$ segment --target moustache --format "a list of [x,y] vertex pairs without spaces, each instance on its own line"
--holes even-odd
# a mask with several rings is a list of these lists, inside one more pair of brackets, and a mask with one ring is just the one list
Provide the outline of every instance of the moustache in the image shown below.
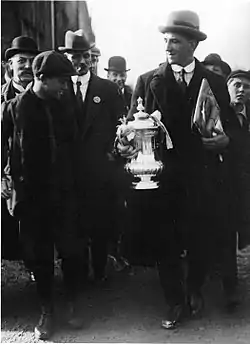
[[23,69],[25,70],[21,70],[20,73],[21,74],[28,74],[33,75],[32,69]]

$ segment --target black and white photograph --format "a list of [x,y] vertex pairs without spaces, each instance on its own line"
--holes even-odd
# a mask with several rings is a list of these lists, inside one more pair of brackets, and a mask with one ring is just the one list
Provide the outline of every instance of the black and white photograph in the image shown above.
[[23,1],[1,0],[1,343],[59,343],[172,344],[250,344],[250,0],[103,0],[73,1],[43,0]]

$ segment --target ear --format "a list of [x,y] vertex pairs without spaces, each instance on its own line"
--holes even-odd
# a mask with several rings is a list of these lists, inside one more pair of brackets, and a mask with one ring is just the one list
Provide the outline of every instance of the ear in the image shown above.
[[13,64],[13,63],[12,59],[9,59],[7,63],[12,71],[13,68],[12,66]]

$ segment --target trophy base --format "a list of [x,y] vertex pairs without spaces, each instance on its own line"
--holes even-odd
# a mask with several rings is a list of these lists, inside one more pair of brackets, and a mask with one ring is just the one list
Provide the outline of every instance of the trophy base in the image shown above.
[[151,180],[151,176],[143,176],[142,178],[141,176],[141,181],[137,182],[133,182],[133,184],[132,188],[138,190],[156,189],[159,187],[159,183]]

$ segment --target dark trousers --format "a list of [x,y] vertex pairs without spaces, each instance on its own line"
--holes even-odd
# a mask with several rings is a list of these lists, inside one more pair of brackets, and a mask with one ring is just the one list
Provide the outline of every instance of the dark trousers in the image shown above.
[[37,291],[42,304],[52,304],[53,296],[54,255],[55,246],[62,260],[62,267],[67,296],[72,299],[76,297],[79,272],[79,268],[83,260],[82,245],[78,235],[76,199],[73,191],[51,190],[45,190],[31,197],[25,203],[22,208],[22,213],[20,223],[20,233],[25,264],[30,270],[34,272],[37,286]]

